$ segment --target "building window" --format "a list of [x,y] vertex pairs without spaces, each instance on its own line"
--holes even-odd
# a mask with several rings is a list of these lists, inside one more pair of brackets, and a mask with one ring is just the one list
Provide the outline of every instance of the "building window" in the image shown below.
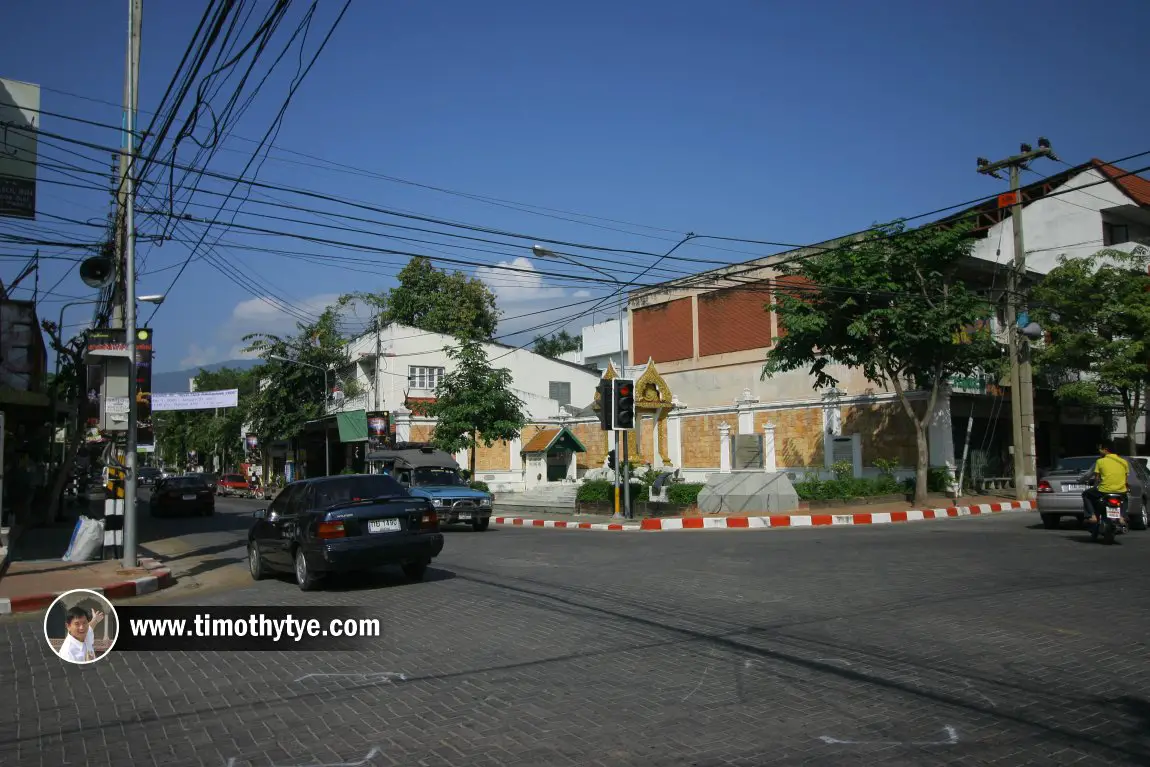
[[571,404],[571,382],[550,381],[549,384],[549,398],[557,401],[562,406]]
[[1128,226],[1123,224],[1116,224],[1103,222],[1103,245],[1108,246],[1130,242]]
[[408,383],[410,388],[426,390],[435,390],[444,375],[444,367],[409,366],[409,370]]

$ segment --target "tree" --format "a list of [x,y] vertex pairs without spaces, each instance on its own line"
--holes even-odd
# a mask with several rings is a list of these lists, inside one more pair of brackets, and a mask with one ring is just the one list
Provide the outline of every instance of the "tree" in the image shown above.
[[378,311],[378,319],[381,326],[393,323],[403,324],[429,332],[440,333],[462,338],[490,339],[495,333],[500,315],[496,305],[495,296],[482,280],[469,277],[461,271],[449,272],[436,269],[426,257],[415,257],[397,275],[399,284],[384,294],[360,293],[350,294],[341,298],[343,305],[354,299],[363,301]]
[[470,450],[470,476],[475,477],[476,463],[475,449],[480,441],[488,447],[500,440],[510,441],[518,436],[527,421],[523,411],[524,404],[511,390],[512,376],[508,369],[491,367],[482,342],[472,338],[463,338],[456,346],[445,349],[449,359],[454,363],[453,369],[442,377],[436,389],[434,402],[424,406],[426,413],[438,420],[432,442],[438,448],[451,454],[464,449]]
[[[246,351],[257,353],[265,362],[250,373],[258,383],[247,411],[248,419],[262,443],[295,438],[303,430],[305,423],[323,416],[328,395],[326,385],[336,383],[335,374],[349,364],[346,341],[339,328],[346,301],[327,308],[313,324],[297,323],[297,335],[283,337],[271,334],[250,334],[243,339],[249,344]],[[354,381],[341,381],[348,398],[359,393]],[[274,357],[281,357],[301,363],[286,362]],[[324,370],[334,371],[325,376]]]
[[[860,369],[869,382],[893,388],[907,418],[914,424],[917,451],[915,503],[926,503],[929,456],[928,429],[940,391],[951,377],[999,367],[1002,353],[985,323],[993,309],[957,279],[957,270],[972,248],[968,227],[907,229],[903,221],[873,228],[855,242],[778,266],[783,278],[774,291],[776,302],[768,309],[776,312],[786,331],[769,353],[762,377],[802,368],[808,369],[818,387],[834,387],[838,382],[828,366],[837,364]],[[929,392],[924,411],[917,412],[908,393],[911,387]]]
[[157,437],[157,449],[166,463],[180,465],[186,461],[189,452],[194,451],[201,455],[219,455],[224,467],[239,465],[245,454],[241,432],[246,424],[253,397],[258,393],[259,380],[252,370],[244,371],[231,368],[224,368],[216,371],[200,370],[195,379],[197,391],[209,391],[238,389],[238,407],[216,410],[199,410],[159,412],[154,415]]
[[1136,452],[1135,425],[1144,408],[1144,392],[1150,380],[1150,279],[1146,249],[1140,247],[1131,254],[1107,248],[1087,258],[1059,258],[1059,265],[1045,276],[1033,292],[1035,318],[1048,334],[1049,341],[1035,352],[1035,361],[1047,378],[1055,379],[1055,395],[1060,403],[1091,407],[1119,407],[1125,416],[1129,452]]
[[565,329],[551,336],[538,335],[533,339],[534,352],[547,357],[556,358],[565,353],[582,349],[583,345],[582,336],[570,336]]
[[[60,403],[68,404],[67,439],[63,457],[50,481],[50,493],[47,504],[41,509],[37,518],[32,523],[48,523],[56,517],[64,489],[86,436],[84,415],[85,391],[84,379],[85,373],[83,358],[85,339],[82,334],[67,341],[63,340],[62,329],[54,322],[42,319],[41,326],[48,337],[50,347],[59,358],[59,374],[52,377],[49,387],[53,409]],[[52,444],[55,444],[55,431],[59,424],[54,411],[51,423]]]

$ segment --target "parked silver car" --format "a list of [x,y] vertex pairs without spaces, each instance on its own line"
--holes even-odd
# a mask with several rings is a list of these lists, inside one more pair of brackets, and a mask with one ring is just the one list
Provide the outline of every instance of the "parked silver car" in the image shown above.
[[[1038,484],[1037,505],[1044,526],[1049,529],[1057,528],[1063,516],[1074,516],[1081,525],[1086,517],[1086,508],[1082,494],[1089,486],[1086,480],[1100,456],[1094,455],[1061,458],[1053,470],[1044,475]],[[1150,474],[1141,462],[1128,458],[1130,470],[1127,480],[1128,488],[1128,505],[1127,512],[1132,530],[1147,530],[1150,486]]]

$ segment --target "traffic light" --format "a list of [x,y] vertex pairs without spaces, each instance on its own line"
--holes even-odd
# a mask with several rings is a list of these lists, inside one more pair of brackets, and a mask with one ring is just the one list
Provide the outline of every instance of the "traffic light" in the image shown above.
[[613,430],[633,430],[635,425],[635,414],[634,381],[627,379],[614,379],[612,404]]
[[599,400],[599,418],[602,431],[611,431],[613,426],[612,393],[612,385],[610,380],[606,379],[601,379],[598,386]]

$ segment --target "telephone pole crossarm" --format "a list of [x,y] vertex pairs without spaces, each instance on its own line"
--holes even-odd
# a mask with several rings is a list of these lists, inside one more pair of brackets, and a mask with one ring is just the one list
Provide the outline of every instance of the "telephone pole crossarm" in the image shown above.
[[1037,487],[1036,436],[1032,372],[1029,341],[1020,331],[1018,324],[1019,315],[1026,307],[1022,296],[1026,271],[1026,257],[1023,227],[1023,206],[1020,175],[1035,160],[1041,158],[1058,160],[1048,139],[1041,137],[1036,149],[1025,143],[1020,146],[1020,153],[994,163],[984,158],[977,158],[977,169],[979,173],[1001,179],[1000,170],[1009,170],[1010,194],[1000,196],[999,207],[1010,207],[1013,233],[1013,261],[1007,275],[1008,281],[1006,319],[1011,368],[1010,374],[1015,495],[1020,499],[1033,500]]

